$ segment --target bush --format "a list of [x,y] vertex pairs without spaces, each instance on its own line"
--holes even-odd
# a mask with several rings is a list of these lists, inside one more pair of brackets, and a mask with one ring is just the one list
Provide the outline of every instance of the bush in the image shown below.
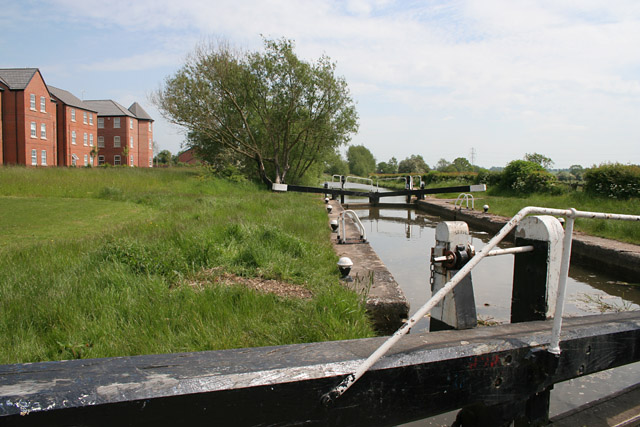
[[556,178],[552,174],[548,172],[540,165],[536,163],[524,160],[514,160],[507,165],[502,173],[502,177],[500,181],[500,187],[505,190],[519,193],[530,194],[536,192],[554,192]]
[[624,165],[617,163],[605,164],[587,170],[584,176],[585,182],[584,188],[587,193],[618,199],[627,199],[640,197],[640,166],[636,165]]
[[445,172],[431,171],[422,177],[426,185],[434,184],[444,182],[458,182],[462,184],[471,184],[476,182],[478,174],[475,172]]

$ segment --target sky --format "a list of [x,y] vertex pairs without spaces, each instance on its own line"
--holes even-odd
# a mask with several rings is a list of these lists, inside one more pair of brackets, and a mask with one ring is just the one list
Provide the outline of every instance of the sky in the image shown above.
[[292,39],[298,56],[312,63],[325,53],[337,64],[336,73],[346,79],[358,111],[359,127],[350,144],[367,146],[378,162],[421,155],[432,168],[441,159],[463,157],[482,167],[502,166],[535,151],[553,159],[556,169],[578,164],[587,167],[607,162],[640,164],[640,0],[444,0],[440,1],[386,0],[109,0],[0,0],[0,68],[39,67],[46,83],[69,91],[81,99],[113,99],[128,108],[136,100],[155,119],[154,138],[160,150],[181,151],[185,132],[167,121],[150,101],[150,95],[183,65],[186,57],[199,43],[221,39],[240,49],[255,51],[263,49],[262,37]]

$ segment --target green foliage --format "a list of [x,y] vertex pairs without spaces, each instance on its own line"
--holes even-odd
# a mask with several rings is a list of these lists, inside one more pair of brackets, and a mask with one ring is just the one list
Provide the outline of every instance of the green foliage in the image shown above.
[[158,154],[154,159],[154,160],[157,164],[168,165],[172,163],[173,156],[169,150],[163,150],[158,153]]
[[427,185],[431,185],[441,183],[448,183],[452,185],[458,185],[471,184],[476,183],[478,174],[474,172],[465,172],[461,173],[457,172],[447,172],[431,171],[423,176],[423,180]]
[[640,197],[640,165],[625,165],[617,163],[611,164],[601,164],[600,166],[589,169],[584,173],[585,184],[584,188],[589,194],[618,199],[636,198]]
[[500,185],[503,190],[515,192],[515,193],[530,194],[536,192],[545,192],[552,191],[554,187],[555,177],[544,169],[540,164],[524,160],[514,160],[507,165],[503,171]]
[[528,153],[524,155],[524,160],[530,162],[535,163],[541,166],[545,169],[548,169],[552,167],[554,163],[550,158],[538,153]]
[[325,159],[325,168],[324,172],[329,175],[349,175],[349,165],[342,157],[338,152],[334,152],[328,154]]
[[467,159],[462,157],[457,157],[459,158],[454,159],[452,163],[452,165],[458,173],[459,172],[470,172],[474,170],[473,166],[471,164]]
[[365,177],[374,172],[376,168],[376,161],[372,153],[364,145],[359,145],[355,146],[350,146],[347,152],[347,160],[350,173],[358,176]]
[[376,170],[376,173],[385,174],[394,174],[398,173],[398,169],[399,167],[397,159],[393,157],[387,162],[382,162],[378,163]]
[[293,41],[287,39],[273,40],[264,39],[264,52],[238,52],[223,44],[199,45],[182,69],[165,81],[164,87],[155,93],[154,102],[168,120],[184,127],[198,138],[190,139],[189,144],[200,149],[206,158],[222,151],[222,147],[248,159],[262,180],[268,183],[299,180],[315,164],[349,141],[351,134],[357,131],[357,114],[345,80],[335,75],[335,65],[324,55],[312,64],[296,57]]
[[428,172],[430,169],[426,163],[421,155],[411,155],[410,157],[406,158],[399,163],[398,168],[398,173],[417,173],[422,174]]

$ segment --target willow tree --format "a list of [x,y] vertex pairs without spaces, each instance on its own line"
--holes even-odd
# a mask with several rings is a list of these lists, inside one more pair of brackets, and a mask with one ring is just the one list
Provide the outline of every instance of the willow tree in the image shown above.
[[271,40],[265,39],[263,52],[240,52],[223,43],[208,43],[197,46],[181,69],[165,80],[164,84],[153,96],[154,102],[168,120],[202,136],[187,143],[207,154],[210,143],[229,149],[255,162],[258,174],[265,183],[282,183],[302,177],[312,165],[350,140],[351,134],[357,131],[357,113],[345,79],[335,75],[335,65],[326,55],[313,62],[306,62],[295,56],[293,41],[285,39]]

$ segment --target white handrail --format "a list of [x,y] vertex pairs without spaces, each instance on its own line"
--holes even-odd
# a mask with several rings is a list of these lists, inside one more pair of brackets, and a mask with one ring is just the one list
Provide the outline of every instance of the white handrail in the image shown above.
[[563,251],[552,334],[548,350],[552,354],[560,354],[559,340],[561,329],[566,291],[566,284],[569,268],[574,218],[610,219],[617,220],[640,221],[640,216],[580,211],[573,209],[559,209],[536,207],[526,207],[521,210],[464,266],[405,323],[360,365],[354,372],[350,374],[337,386],[322,397],[323,402],[327,404],[339,397],[345,392],[400,340],[414,325],[436,306],[482,259],[488,255],[497,244],[511,232],[524,217],[531,214],[562,216],[566,217],[565,232],[563,243]]
[[346,210],[341,212],[338,219],[340,228],[338,232],[338,236],[339,242],[347,242],[345,218],[347,215],[351,217],[356,225],[359,229],[361,238],[363,242],[366,242],[366,231],[361,221],[355,211],[351,210]]
[[365,178],[356,176],[347,176],[345,179],[345,186],[347,182],[348,183],[350,178],[352,178],[352,182],[354,180],[366,181],[369,183],[370,189],[371,190],[373,190],[373,180],[369,178]]
[[457,198],[454,205],[454,209],[458,207],[458,203],[460,200],[460,210],[462,209],[462,205],[463,201],[466,201],[466,208],[469,209],[469,199],[471,199],[472,203],[472,210],[476,209],[475,208],[474,203],[474,197],[472,194],[468,193],[461,193]]

